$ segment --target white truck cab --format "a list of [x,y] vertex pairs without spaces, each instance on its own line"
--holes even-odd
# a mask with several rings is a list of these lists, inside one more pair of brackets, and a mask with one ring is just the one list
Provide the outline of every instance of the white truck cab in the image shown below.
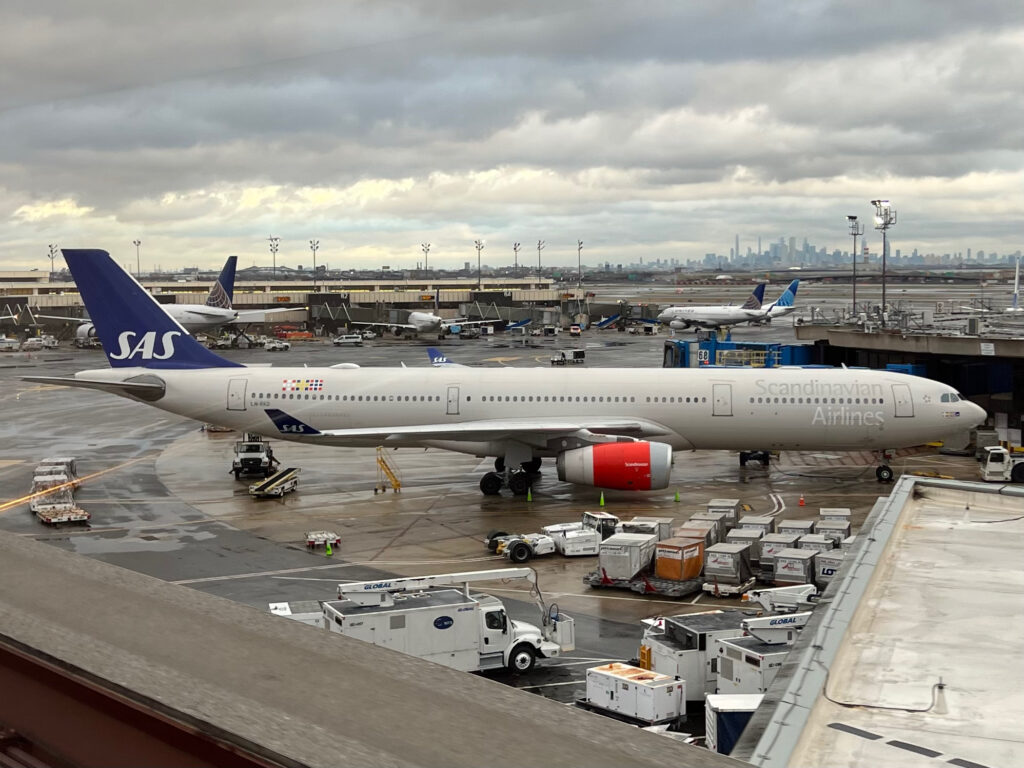
[[1024,483],[1024,455],[1014,456],[1007,448],[1000,446],[985,446],[984,451],[984,459],[980,471],[983,480],[993,482],[1003,482]]

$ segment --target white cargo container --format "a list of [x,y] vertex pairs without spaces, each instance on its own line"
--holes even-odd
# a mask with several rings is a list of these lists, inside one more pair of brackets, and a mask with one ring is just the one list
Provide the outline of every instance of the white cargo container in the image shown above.
[[717,651],[719,656],[717,694],[751,694],[764,693],[774,679],[789,652],[791,646],[784,644],[768,644],[754,636],[733,638],[724,638],[716,640]]
[[741,506],[739,499],[730,499],[716,498],[708,501],[706,507],[706,512],[720,512],[726,515],[727,524],[729,528],[736,527]]
[[783,534],[795,534],[799,536],[803,536],[814,533],[816,521],[812,519],[790,519],[779,521],[777,525],[777,532]]
[[801,536],[797,544],[797,549],[808,549],[820,552],[831,552],[834,548],[834,540],[822,534],[815,533]]
[[713,694],[707,696],[705,712],[706,723],[706,746],[710,751],[728,755],[740,738],[746,725],[763,700],[764,694]]
[[762,539],[760,545],[760,558],[759,563],[761,580],[771,582],[774,576],[775,558],[776,554],[785,549],[796,548],[799,536],[795,534],[787,534],[775,533],[766,535]]
[[705,550],[704,579],[703,590],[717,595],[739,594],[750,588],[754,583],[749,551],[749,543],[726,543],[722,542]]
[[628,521],[621,521],[616,527],[616,533],[650,534],[657,536],[657,542],[672,537],[672,525],[675,519],[668,517],[658,517],[640,516]]
[[762,531],[757,529],[741,529],[737,528],[728,532],[726,536],[726,543],[736,543],[749,545],[750,549],[750,558],[752,563],[759,563],[760,559],[760,555],[761,541],[764,535]]
[[691,516],[690,521],[708,521],[716,523],[717,527],[717,541],[721,542],[726,541],[728,532],[732,529],[733,525],[730,524],[727,513],[718,511],[698,511]]
[[586,675],[586,704],[650,725],[675,722],[685,713],[685,682],[674,677],[622,663],[615,662],[588,669]]
[[710,520],[691,520],[676,528],[673,532],[673,536],[679,538],[695,538],[704,539],[705,543],[705,547],[709,547],[719,542],[718,533],[718,524]]
[[842,565],[845,555],[845,551],[836,549],[829,552],[819,552],[815,560],[815,583],[822,592],[828,584],[836,577]]
[[830,538],[835,542],[836,546],[840,546],[843,540],[850,536],[851,530],[851,526],[849,521],[830,520],[822,520],[817,523],[816,528],[816,533],[822,534]]
[[812,550],[791,548],[782,550],[775,554],[774,583],[778,586],[782,586],[814,583],[815,576],[814,563],[817,552]]
[[295,601],[289,602],[269,603],[269,612],[275,615],[288,618],[323,629],[325,625],[321,601]]
[[843,539],[841,543],[841,547],[842,551],[849,551],[854,545],[856,541],[856,536],[852,535]]
[[819,516],[822,521],[836,521],[850,523],[852,520],[852,510],[849,508],[819,508]]
[[645,627],[640,652],[640,659],[649,658],[652,671],[686,681],[685,700],[692,702],[702,702],[707,693],[713,693],[717,682],[718,657],[715,651],[714,641],[719,638],[743,636],[742,622],[749,616],[738,610],[716,610],[698,613],[644,620]]
[[775,518],[768,516],[745,516],[740,518],[738,525],[739,528],[755,529],[762,530],[765,535],[771,534],[776,532],[776,522]]
[[657,540],[655,535],[647,534],[618,533],[604,540],[601,544],[599,554],[599,568],[609,579],[630,579],[649,565],[652,561]]

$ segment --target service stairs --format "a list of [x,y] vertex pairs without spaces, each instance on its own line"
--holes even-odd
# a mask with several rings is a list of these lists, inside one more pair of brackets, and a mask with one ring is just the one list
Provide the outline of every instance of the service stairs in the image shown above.
[[376,461],[378,469],[377,485],[375,487],[375,493],[380,492],[386,492],[388,484],[394,492],[400,492],[402,484],[399,471],[396,465],[389,459],[382,446],[376,447]]

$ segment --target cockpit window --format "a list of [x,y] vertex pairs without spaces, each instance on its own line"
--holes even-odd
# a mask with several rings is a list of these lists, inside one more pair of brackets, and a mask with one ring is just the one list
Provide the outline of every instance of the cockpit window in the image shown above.
[[941,396],[940,401],[944,403],[950,403],[957,402],[963,398],[956,393],[945,393]]

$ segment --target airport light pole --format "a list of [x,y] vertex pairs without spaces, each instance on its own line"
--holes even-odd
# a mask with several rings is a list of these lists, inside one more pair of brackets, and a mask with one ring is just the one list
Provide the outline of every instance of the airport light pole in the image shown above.
[[875,229],[881,231],[883,239],[882,254],[882,298],[881,302],[882,314],[882,326],[885,327],[886,301],[887,257],[887,229],[897,224],[897,213],[891,206],[889,200],[874,200],[870,202],[875,208],[876,212],[874,217]]
[[581,255],[583,244],[583,240],[578,240],[578,288],[581,288],[582,284],[582,278]]
[[542,268],[541,265],[541,252],[545,246],[545,241],[539,239],[537,244],[538,262],[538,277],[540,277]]
[[313,283],[314,293],[318,292],[317,289],[317,273],[316,256],[319,246],[319,240],[311,239],[309,242],[313,257]]
[[514,265],[513,276],[514,278],[518,276],[518,253],[521,247],[521,242],[515,242],[513,246],[514,254]]
[[55,244],[48,244],[49,254],[48,252],[48,257],[51,261],[51,265],[49,281],[53,283],[54,277],[54,262],[57,256],[58,250],[58,246]]
[[858,222],[858,217],[855,215],[848,215],[849,232],[853,239],[852,280],[852,311],[855,318],[857,314],[856,303],[856,267],[858,254],[857,251],[857,238],[864,234],[863,224]]
[[279,247],[280,237],[270,236],[268,238],[270,251],[273,259],[272,274],[274,279],[276,279],[276,257]]
[[424,272],[428,280],[429,278],[428,256],[431,248],[431,243],[422,243],[421,248],[424,255]]
[[481,253],[485,246],[483,239],[478,239],[474,241],[478,256],[478,291],[482,288]]

